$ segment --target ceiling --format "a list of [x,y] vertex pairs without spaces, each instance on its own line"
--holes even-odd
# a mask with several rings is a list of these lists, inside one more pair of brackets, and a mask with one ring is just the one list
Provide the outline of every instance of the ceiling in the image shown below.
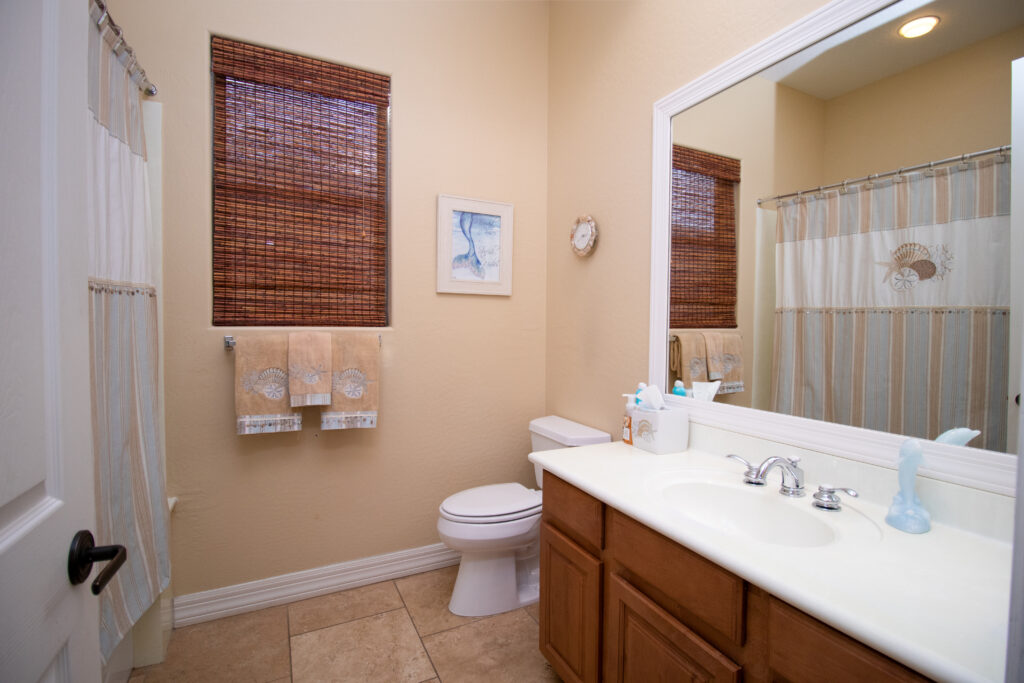
[[[938,58],[984,39],[1024,24],[1024,0],[903,0],[791,57],[765,70],[761,76],[824,100],[828,100],[876,81]],[[930,34],[914,39],[904,39],[896,31],[906,20],[927,15],[939,16],[940,22]]]

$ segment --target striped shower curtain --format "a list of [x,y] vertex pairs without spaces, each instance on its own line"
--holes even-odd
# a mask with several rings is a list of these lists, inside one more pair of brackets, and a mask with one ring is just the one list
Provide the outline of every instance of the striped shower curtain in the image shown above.
[[164,482],[158,377],[158,351],[156,291],[152,284],[157,267],[150,248],[150,215],[141,106],[139,89],[110,48],[117,38],[96,28],[97,8],[93,5],[90,25],[89,138],[88,199],[91,378],[97,513],[97,544],[121,544],[127,548],[127,560],[100,596],[100,645],[104,661],[169,583],[168,514]]
[[772,409],[779,412],[929,439],[952,427],[972,427],[983,433],[970,445],[1003,451],[1006,445],[1009,315],[1010,163],[1006,154],[799,197],[779,205],[777,230],[775,338],[772,384]]

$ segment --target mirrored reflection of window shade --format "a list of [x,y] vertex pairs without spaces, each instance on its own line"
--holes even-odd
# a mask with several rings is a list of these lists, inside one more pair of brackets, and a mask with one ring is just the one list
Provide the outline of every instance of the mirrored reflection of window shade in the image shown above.
[[387,324],[387,146],[390,77],[361,70],[213,36],[211,46],[214,98],[213,202],[213,324],[218,325],[383,326]]
[[669,319],[671,328],[736,328],[736,186],[740,179],[740,161],[675,145],[673,149]]

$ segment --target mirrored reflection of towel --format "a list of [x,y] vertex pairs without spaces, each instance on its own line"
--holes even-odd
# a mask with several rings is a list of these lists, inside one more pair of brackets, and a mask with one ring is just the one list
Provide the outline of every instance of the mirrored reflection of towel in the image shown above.
[[237,431],[238,435],[297,431],[301,429],[301,415],[290,410],[287,366],[288,358],[288,334],[281,334],[238,337],[235,349],[235,398]]
[[691,387],[693,381],[707,381],[706,347],[704,338],[701,333],[697,331],[679,329],[672,331],[678,341],[676,347],[677,353],[674,365],[678,376],[687,387]]
[[722,384],[718,392],[719,394],[740,392],[744,390],[742,355],[742,338],[738,332],[702,332],[706,350],[708,379],[712,381],[721,380]]
[[293,332],[288,335],[288,358],[290,401],[292,407],[327,405],[331,404],[331,382],[332,358],[331,335],[325,332]]
[[377,333],[349,332],[333,334],[332,342],[332,399],[329,407],[321,412],[321,429],[325,430],[376,427],[379,401],[379,383],[380,347]]

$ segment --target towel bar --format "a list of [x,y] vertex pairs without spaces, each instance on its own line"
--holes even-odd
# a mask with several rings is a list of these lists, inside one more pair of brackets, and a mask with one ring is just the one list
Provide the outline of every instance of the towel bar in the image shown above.
[[[236,340],[234,336],[230,335],[225,335],[223,338],[225,350],[229,351],[233,351],[236,345]],[[382,348],[382,335],[378,333],[378,342],[379,348]]]

